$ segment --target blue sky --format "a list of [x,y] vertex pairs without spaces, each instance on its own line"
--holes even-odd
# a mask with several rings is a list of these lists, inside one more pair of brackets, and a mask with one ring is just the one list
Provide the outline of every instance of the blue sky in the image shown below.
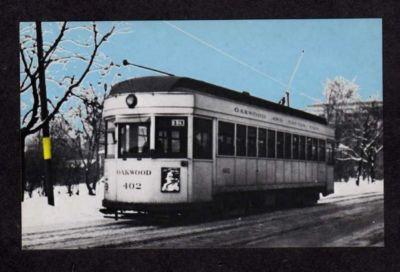
[[[116,63],[121,63],[124,58],[131,62],[159,69],[180,76],[190,77],[240,91],[247,91],[256,96],[276,102],[283,96],[285,87],[275,81],[287,84],[302,50],[304,50],[303,58],[292,83],[291,107],[303,109],[308,105],[315,103],[310,97],[323,100],[322,94],[324,83],[328,77],[342,76],[350,80],[354,79],[360,87],[359,93],[364,100],[373,95],[382,98],[382,23],[380,19],[349,19],[331,20],[239,20],[217,21],[170,21],[176,28],[162,21],[130,21],[131,33],[114,36],[101,50]],[[121,72],[121,80],[128,78],[156,74],[139,68],[125,67]],[[101,29],[108,29],[112,22],[100,22]],[[90,80],[97,81],[93,75]]]

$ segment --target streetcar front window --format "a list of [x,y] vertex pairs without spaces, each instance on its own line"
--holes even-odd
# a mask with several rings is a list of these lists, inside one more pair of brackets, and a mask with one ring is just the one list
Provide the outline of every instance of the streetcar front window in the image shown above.
[[156,151],[155,156],[162,158],[187,158],[187,117],[156,117],[155,145]]
[[149,139],[150,131],[150,122],[144,122],[140,123],[129,123],[119,124],[119,151],[118,153],[119,157],[144,157],[149,155],[150,137]]

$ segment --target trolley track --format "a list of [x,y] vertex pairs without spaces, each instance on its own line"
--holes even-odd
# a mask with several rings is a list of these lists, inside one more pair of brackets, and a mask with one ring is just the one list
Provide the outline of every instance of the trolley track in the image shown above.
[[[344,213],[331,208],[322,210],[315,210],[311,212],[298,212],[297,209],[292,211],[288,214],[284,214],[267,218],[245,218],[238,222],[230,223],[226,226],[217,227],[206,231],[202,231],[185,234],[185,233],[171,237],[155,237],[149,240],[143,240],[138,243],[125,243],[130,247],[148,247],[152,248],[165,247],[175,248],[178,247],[213,247],[217,245],[219,247],[236,247],[245,246],[249,243],[256,241],[262,240],[269,237],[280,237],[297,230],[307,230],[312,227],[320,225],[326,221],[330,222],[342,218]],[[369,208],[347,212],[344,216],[356,218],[361,217],[360,213],[367,211]],[[376,199],[368,202],[372,203],[375,202],[379,205],[382,203],[380,199]],[[316,216],[322,212],[328,215]],[[298,217],[308,217],[302,221]]]

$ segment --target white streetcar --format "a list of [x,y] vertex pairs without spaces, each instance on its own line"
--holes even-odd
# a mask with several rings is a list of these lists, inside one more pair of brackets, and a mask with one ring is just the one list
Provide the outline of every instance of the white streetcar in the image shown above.
[[288,201],[295,200],[307,205],[318,202],[320,192],[324,195],[333,193],[333,176],[334,130],[327,126],[325,119],[308,113],[251,96],[246,92],[238,92],[204,82],[184,77],[166,76],[154,76],[130,79],[114,85],[105,101],[104,110],[104,117],[106,125],[106,135],[104,212],[114,212],[129,210],[142,211],[180,211],[190,208],[212,206],[224,209],[236,203],[256,205],[274,204],[277,200]]

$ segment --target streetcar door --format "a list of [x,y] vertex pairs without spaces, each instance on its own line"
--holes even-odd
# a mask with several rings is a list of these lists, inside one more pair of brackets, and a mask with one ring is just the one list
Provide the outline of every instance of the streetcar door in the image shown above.
[[144,118],[131,118],[118,123],[118,150],[117,154],[118,158],[115,171],[116,177],[117,200],[124,202],[140,202],[146,199],[146,195],[150,197],[152,188],[152,183],[154,171],[152,168],[150,154],[150,120],[149,116]]
[[213,165],[213,120],[210,119],[194,117],[193,120],[193,185],[193,201],[208,201],[212,200]]

